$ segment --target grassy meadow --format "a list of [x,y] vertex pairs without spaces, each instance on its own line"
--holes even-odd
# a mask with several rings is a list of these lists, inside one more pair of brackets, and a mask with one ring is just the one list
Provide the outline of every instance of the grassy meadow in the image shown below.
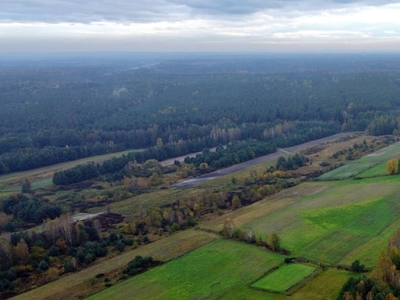
[[300,264],[287,264],[280,267],[252,284],[251,287],[262,289],[267,291],[271,291],[283,293],[293,286],[312,274],[317,268],[311,266]]
[[[251,288],[250,284],[277,265],[283,262],[284,256],[266,251],[253,245],[224,239],[218,239],[185,255],[137,276],[131,278],[107,289],[88,298],[88,300],[114,299],[117,297],[121,299],[253,299],[275,300],[306,299],[336,299],[342,285],[353,274],[345,271],[330,269],[315,277],[291,296],[273,293]],[[274,278],[275,282],[280,284],[282,289],[286,290],[312,273],[316,268],[296,264],[294,265],[285,265],[270,273],[271,275],[278,271],[286,277]]]
[[384,162],[379,164],[367,170],[360,173],[355,177],[360,178],[365,178],[374,177],[383,176],[387,175],[387,171],[386,169],[387,163],[386,161]]
[[[400,204],[398,200],[400,193],[398,185],[399,177],[389,179],[350,181],[341,182],[316,194],[309,196],[290,206],[267,215],[243,226],[245,228],[252,228],[256,234],[266,237],[269,233],[276,231],[280,236],[284,247],[291,250],[293,254],[311,258],[330,264],[340,263],[350,252],[356,251],[358,255],[364,256],[365,262],[370,268],[376,264],[377,254],[387,244],[387,238],[381,234],[387,230],[387,235],[393,235],[397,229],[390,226],[399,220]],[[363,246],[371,241],[375,240],[377,251],[363,253]]]
[[350,263],[361,256],[368,267],[373,267],[376,263],[379,252],[386,245],[388,238],[397,231],[400,218],[400,188],[399,184],[400,176],[393,176],[372,179],[339,181],[335,182],[308,182],[284,191],[272,197],[263,200],[255,204],[230,213],[205,223],[201,226],[213,230],[221,230],[224,220],[229,217],[233,219],[236,226],[246,230],[251,228],[257,236],[266,241],[268,234],[276,231],[282,240],[282,246],[288,249],[296,256],[303,256],[329,264]]
[[309,282],[299,290],[289,297],[285,298],[292,300],[314,299],[323,300],[332,300],[336,299],[343,284],[351,277],[357,277],[360,275],[341,270],[333,269],[328,269],[328,270],[319,275],[311,281]]
[[[282,263],[284,256],[268,252],[256,246],[225,239],[218,239],[168,263],[132,278],[93,296],[87,299],[113,299],[117,294],[120,299],[212,299],[223,297],[235,299],[236,291],[252,293],[248,285],[268,271],[275,265]],[[261,292],[253,291],[257,294]]]
[[[82,297],[93,291],[93,286],[96,275],[100,273],[107,274],[116,270],[124,268],[128,263],[138,255],[145,256],[152,256],[155,260],[168,261],[183,255],[208,243],[214,240],[216,236],[205,232],[193,230],[186,230],[136,249],[131,250],[106,260],[99,260],[99,262],[78,272],[66,275],[59,279],[25,293],[19,295],[13,298],[17,300],[46,299],[82,299]],[[101,286],[103,286],[103,278],[100,278],[101,282]]]
[[383,166],[386,166],[386,162],[393,157],[398,155],[400,151],[400,143],[397,143],[381,149],[358,160],[351,161],[340,167],[322,175],[317,180],[342,180],[351,178],[356,176],[360,173],[360,177],[369,177],[383,175],[382,172]]

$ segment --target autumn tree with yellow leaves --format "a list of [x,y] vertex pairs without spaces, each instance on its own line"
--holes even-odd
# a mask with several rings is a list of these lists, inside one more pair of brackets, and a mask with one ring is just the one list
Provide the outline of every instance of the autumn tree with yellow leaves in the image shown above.
[[394,159],[390,159],[387,163],[386,168],[387,173],[390,175],[397,174],[398,172],[398,160]]

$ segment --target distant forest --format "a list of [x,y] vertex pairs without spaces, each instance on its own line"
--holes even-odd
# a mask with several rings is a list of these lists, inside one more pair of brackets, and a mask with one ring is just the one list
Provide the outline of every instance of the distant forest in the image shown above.
[[52,60],[45,64],[29,61],[5,64],[0,70],[0,174],[29,169],[101,154],[131,149],[157,147],[165,150],[155,152],[148,158],[163,159],[233,142],[250,139],[269,144],[269,149],[291,145],[343,131],[367,131],[374,135],[398,133],[400,126],[400,62],[400,55],[365,55],[257,55],[253,56],[227,55],[188,55],[181,57],[158,57],[133,58],[127,55],[119,58],[114,65],[112,55],[103,60],[99,57],[88,59]]

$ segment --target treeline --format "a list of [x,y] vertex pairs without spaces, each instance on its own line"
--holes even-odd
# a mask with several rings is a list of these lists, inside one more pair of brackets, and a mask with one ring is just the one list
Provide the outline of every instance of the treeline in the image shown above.
[[[293,145],[297,143],[301,143],[305,140],[316,139],[326,135],[324,132],[337,133],[340,129],[339,124],[312,121],[308,122],[285,122],[278,120],[271,123],[243,124],[239,126],[229,119],[223,119],[212,127],[202,126],[191,124],[185,134],[182,133],[183,129],[179,129],[175,134],[164,135],[157,131],[150,130],[147,134],[153,136],[148,143],[132,145],[128,144],[114,142],[114,140],[110,140],[104,144],[97,142],[94,144],[88,144],[84,146],[67,146],[61,147],[47,146],[41,149],[35,148],[27,148],[0,155],[0,174],[5,174],[17,171],[22,171],[68,161],[89,157],[96,155],[120,151],[137,147],[151,147],[155,145],[165,146],[165,154],[151,154],[147,159],[156,159],[161,160],[167,158],[183,155],[194,152],[202,151],[205,148],[213,147],[219,144],[225,144],[234,141],[252,138],[267,141],[274,140],[278,147],[284,147],[289,144]],[[130,139],[138,141],[137,136],[134,134],[126,136]],[[289,134],[291,141],[287,141]]]
[[[322,123],[315,127],[316,122],[304,123],[300,123],[290,126],[291,129],[285,133],[281,123],[269,129],[274,130],[274,136],[269,136],[265,134],[266,128],[261,133],[262,139],[267,141],[252,140],[229,143],[225,148],[220,146],[215,152],[206,150],[199,154],[194,158],[186,158],[185,161],[199,166],[203,163],[216,169],[225,167],[252,159],[275,151],[277,147],[287,147],[324,137],[336,133],[337,127]],[[201,151],[208,147],[206,139],[198,139],[194,141],[182,141],[165,145],[159,142],[159,146],[152,147],[143,151],[131,152],[118,158],[115,157],[109,160],[104,161],[101,165],[90,164],[80,165],[64,171],[56,172],[53,177],[53,183],[57,185],[64,185],[75,183],[94,178],[100,175],[115,173],[119,173],[118,179],[123,178],[127,171],[125,168],[129,162],[133,162],[142,163],[151,159],[155,159],[159,161],[184,155],[190,152],[194,152]],[[281,128],[278,133],[275,128]]]
[[227,144],[225,148],[221,146],[217,147],[215,151],[210,151],[209,149],[203,150],[202,154],[198,154],[194,157],[186,157],[184,161],[188,164],[192,164],[198,167],[202,164],[206,164],[205,167],[209,166],[214,169],[217,169],[226,167],[246,161],[268,154],[272,153],[276,151],[276,146],[270,143],[257,141],[258,140],[248,140],[246,141],[235,142]]
[[370,123],[367,128],[367,132],[372,135],[378,136],[381,135],[392,134],[397,135],[399,134],[400,126],[400,117],[398,113],[392,113],[388,114],[382,114],[375,116],[373,120]]
[[[40,224],[47,219],[54,219],[60,216],[63,211],[61,206],[47,203],[38,200],[37,198],[23,194],[15,194],[1,200],[2,210],[0,213],[0,233],[2,230],[13,231],[17,227],[25,223],[36,224]],[[9,220],[5,214],[12,215],[14,219]]]
[[278,158],[277,165],[276,163],[275,169],[280,170],[295,170],[305,165],[305,163],[309,161],[307,157],[304,156],[299,154],[295,154],[294,156],[289,156],[288,159],[282,156]]
[[285,255],[289,255],[290,251],[281,247],[281,239],[276,232],[268,234],[268,238],[266,242],[262,240],[261,236],[257,239],[252,229],[244,230],[236,227],[233,220],[230,218],[225,219],[222,231],[219,233],[223,236],[252,244],[256,244],[258,246],[264,247],[272,251],[279,252]]

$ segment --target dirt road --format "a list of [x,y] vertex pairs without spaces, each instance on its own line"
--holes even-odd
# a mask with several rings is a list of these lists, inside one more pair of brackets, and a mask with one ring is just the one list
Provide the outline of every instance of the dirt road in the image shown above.
[[277,152],[267,155],[245,162],[226,168],[218,170],[214,172],[195,178],[191,179],[178,183],[174,184],[173,187],[181,188],[185,187],[189,187],[202,182],[214,179],[215,178],[233,173],[247,168],[262,163],[277,159],[281,156],[289,153],[293,153],[308,149],[323,143],[331,142],[343,137],[353,134],[351,133],[340,133],[335,135],[330,136],[291,147],[280,149],[279,148]]

